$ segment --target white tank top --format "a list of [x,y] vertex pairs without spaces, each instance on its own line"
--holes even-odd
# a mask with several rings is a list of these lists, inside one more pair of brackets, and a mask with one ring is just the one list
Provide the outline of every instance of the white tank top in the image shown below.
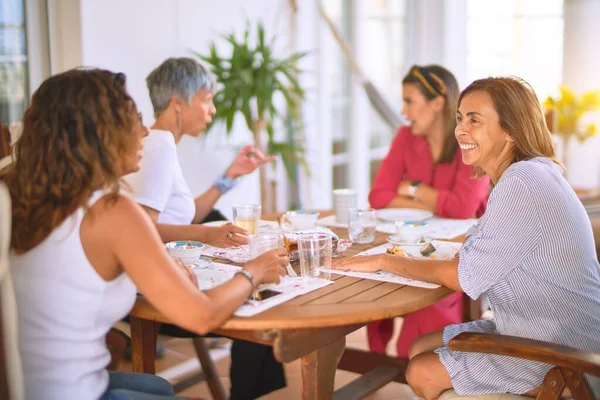
[[[19,344],[23,363],[26,398],[30,400],[63,400],[67,399],[96,400],[106,391],[108,384],[108,374],[106,368],[111,358],[105,343],[105,336],[115,322],[123,318],[132,308],[136,295],[135,285],[125,273],[109,282],[100,277],[90,263],[83,249],[80,237],[80,226],[86,211],[81,208],[68,218],[39,245],[22,255],[11,252],[10,265],[15,287],[19,320]],[[97,191],[90,200],[90,207],[106,193]]]

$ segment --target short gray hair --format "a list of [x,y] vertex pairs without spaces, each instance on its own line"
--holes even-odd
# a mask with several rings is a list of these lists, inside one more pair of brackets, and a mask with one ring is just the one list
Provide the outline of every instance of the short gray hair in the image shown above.
[[184,100],[189,103],[197,92],[201,90],[205,90],[213,92],[215,87],[215,80],[213,75],[207,68],[191,58],[169,58],[150,73],[146,79],[146,81],[154,111],[155,117],[164,111],[168,106],[172,96],[176,96]]

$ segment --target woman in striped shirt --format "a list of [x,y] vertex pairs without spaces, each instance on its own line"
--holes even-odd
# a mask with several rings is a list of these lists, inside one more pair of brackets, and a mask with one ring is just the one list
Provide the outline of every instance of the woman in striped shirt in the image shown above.
[[[514,78],[488,78],[473,82],[459,97],[456,134],[465,164],[475,166],[478,174],[487,174],[494,185],[485,213],[454,260],[420,260],[382,255],[344,259],[336,268],[369,271],[382,269],[408,277],[440,284],[455,290],[464,292],[474,299],[485,293],[491,304],[495,319],[448,326],[444,330],[425,335],[416,341],[410,352],[411,359],[406,375],[408,383],[417,394],[427,399],[437,399],[445,390],[453,388],[458,394],[471,395],[491,393],[535,394],[551,365],[502,356],[451,351],[447,346],[450,339],[464,331],[487,332],[537,339],[596,352],[600,352],[600,273],[590,221],[581,203],[562,175],[562,170],[554,158],[554,147],[535,93],[524,81]],[[600,379],[587,377],[596,396],[600,395]]]

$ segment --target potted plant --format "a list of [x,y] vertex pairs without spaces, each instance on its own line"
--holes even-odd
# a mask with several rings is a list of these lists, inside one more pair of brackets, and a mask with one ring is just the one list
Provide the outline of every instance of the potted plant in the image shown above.
[[544,101],[544,106],[547,111],[553,111],[556,121],[555,126],[556,132],[553,132],[562,139],[562,154],[561,161],[566,168],[568,167],[569,145],[573,138],[577,139],[580,143],[597,134],[598,129],[595,123],[590,120],[585,120],[589,113],[600,110],[600,90],[584,92],[579,98],[572,90],[562,85],[559,89],[561,95],[555,98],[549,97]]
[[[303,148],[299,143],[298,134],[300,105],[306,94],[298,82],[297,77],[301,72],[296,63],[307,53],[295,53],[285,58],[277,58],[274,54],[274,37],[267,42],[263,25],[259,21],[255,28],[255,44],[250,43],[251,28],[249,22],[240,40],[232,33],[222,36],[230,44],[230,50],[226,53],[219,53],[214,42],[210,46],[209,53],[205,55],[193,53],[208,65],[220,86],[214,96],[214,103],[217,110],[214,121],[224,121],[227,133],[232,131],[235,116],[239,113],[243,116],[248,129],[252,132],[256,146],[263,151],[280,156],[289,180],[294,182],[296,174],[296,165],[301,164],[306,167]],[[271,181],[271,192],[268,183],[266,166],[260,168],[261,201],[264,211],[274,211],[276,183]],[[276,141],[275,125],[285,128],[287,132],[287,141]]]

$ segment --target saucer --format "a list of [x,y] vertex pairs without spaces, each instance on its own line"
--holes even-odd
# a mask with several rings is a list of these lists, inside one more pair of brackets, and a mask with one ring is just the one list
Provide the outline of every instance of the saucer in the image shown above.
[[194,268],[204,268],[213,263],[212,259],[209,258],[204,256],[200,256],[192,262],[190,263],[193,269]]
[[399,235],[390,235],[392,236],[388,236],[387,241],[395,245],[402,246],[422,246],[429,242],[431,242],[433,239],[427,236],[423,236],[420,241],[416,242],[408,242],[404,240],[403,241]]

